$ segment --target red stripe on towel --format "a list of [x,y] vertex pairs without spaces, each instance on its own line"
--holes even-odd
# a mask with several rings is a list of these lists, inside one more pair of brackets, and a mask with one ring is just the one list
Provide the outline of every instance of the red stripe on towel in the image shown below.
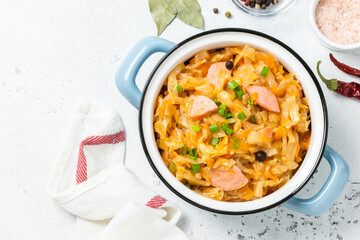
[[77,184],[81,183],[87,180],[87,161],[84,152],[84,146],[89,145],[115,144],[125,141],[125,131],[121,131],[115,134],[100,136],[92,136],[88,137],[81,142],[80,144],[78,158],[78,162],[76,172],[76,178]]
[[158,208],[162,206],[167,200],[159,195],[158,195],[154,197],[149,201],[147,202],[146,206],[153,208]]

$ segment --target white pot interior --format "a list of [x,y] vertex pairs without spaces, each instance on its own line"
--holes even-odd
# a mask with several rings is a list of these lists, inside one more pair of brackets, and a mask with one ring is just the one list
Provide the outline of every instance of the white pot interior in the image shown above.
[[[154,73],[148,85],[141,110],[142,130],[145,144],[150,158],[158,172],[173,189],[185,198],[206,208],[220,212],[234,213],[249,212],[267,208],[276,204],[294,192],[309,178],[318,162],[323,148],[325,132],[325,126],[324,107],[319,92],[311,76],[299,60],[282,46],[264,37],[249,33],[241,32],[226,31],[207,34],[191,40],[182,45],[170,54]],[[307,154],[305,158],[297,172],[288,183],[278,190],[260,199],[246,202],[223,202],[207,198],[189,189],[176,179],[170,172],[163,162],[155,141],[153,126],[153,113],[155,100],[159,93],[164,81],[171,70],[180,63],[185,61],[201,50],[206,49],[207,50],[229,46],[239,46],[248,44],[264,52],[269,52],[283,64],[287,70],[294,73],[297,78],[302,84],[305,95],[309,98],[312,131],[311,136],[311,143]]]

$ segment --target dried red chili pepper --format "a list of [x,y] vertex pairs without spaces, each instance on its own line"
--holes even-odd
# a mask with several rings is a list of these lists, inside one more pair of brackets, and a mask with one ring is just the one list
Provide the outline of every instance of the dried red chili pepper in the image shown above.
[[330,59],[334,64],[337,67],[342,71],[351,75],[353,75],[359,77],[360,77],[360,70],[349,66],[345,64],[340,62],[334,58],[334,57],[330,52],[329,57],[330,55]]
[[323,82],[324,82],[329,90],[334,91],[341,95],[348,97],[356,98],[356,99],[360,100],[360,84],[355,82],[346,82],[340,81],[336,79],[328,79],[324,78],[320,72],[319,67],[322,61],[318,61],[317,66],[317,70],[318,74]]

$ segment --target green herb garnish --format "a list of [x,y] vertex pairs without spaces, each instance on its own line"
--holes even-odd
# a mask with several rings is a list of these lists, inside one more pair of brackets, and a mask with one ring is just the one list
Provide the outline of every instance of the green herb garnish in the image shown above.
[[194,164],[192,165],[191,166],[191,173],[193,174],[199,172],[201,167],[200,164]]
[[255,124],[256,124],[256,120],[254,115],[252,115],[249,119],[249,121]]
[[223,124],[221,127],[226,133],[227,134],[230,136],[234,134],[234,132],[227,124]]
[[242,98],[243,94],[244,96],[244,91],[242,90],[237,90],[235,93],[236,98],[238,99]]
[[229,82],[227,86],[229,86],[227,87],[234,91],[238,89],[240,86],[235,80],[233,80]]
[[260,74],[261,76],[266,77],[270,69],[268,67],[264,66]]
[[217,124],[213,124],[215,125],[211,125],[210,124],[209,129],[211,133],[215,133],[219,131],[220,131],[220,130]]
[[212,146],[216,146],[219,142],[220,139],[218,138],[213,138],[211,144]]
[[243,112],[241,112],[237,114],[238,119],[242,121],[246,119],[247,117],[247,115]]
[[235,138],[232,140],[232,146],[234,149],[238,149],[240,145],[239,140]]
[[219,115],[224,116],[225,116],[226,112],[227,106],[223,104],[221,104],[218,111]]
[[176,85],[176,88],[178,92],[183,92],[183,87],[180,85]]
[[187,148],[185,145],[181,147],[180,150],[180,154],[182,155],[186,155],[187,153]]
[[175,172],[176,170],[176,164],[173,162],[172,161],[169,165],[169,169],[171,172]]
[[196,132],[200,131],[200,126],[196,124],[196,126],[195,124],[192,128],[194,132]]

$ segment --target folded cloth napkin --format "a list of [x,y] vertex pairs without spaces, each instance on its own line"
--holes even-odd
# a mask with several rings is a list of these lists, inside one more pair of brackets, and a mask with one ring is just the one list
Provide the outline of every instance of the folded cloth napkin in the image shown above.
[[188,239],[186,235],[176,226],[181,214],[177,207],[147,188],[131,173],[124,167],[125,139],[125,132],[119,116],[113,109],[98,103],[82,101],[78,104],[72,117],[70,126],[58,159],[50,177],[47,188],[48,194],[55,200],[57,204],[70,213],[77,216],[76,239],[83,240],[113,239],[130,240],[160,240],[171,239],[178,240]]

